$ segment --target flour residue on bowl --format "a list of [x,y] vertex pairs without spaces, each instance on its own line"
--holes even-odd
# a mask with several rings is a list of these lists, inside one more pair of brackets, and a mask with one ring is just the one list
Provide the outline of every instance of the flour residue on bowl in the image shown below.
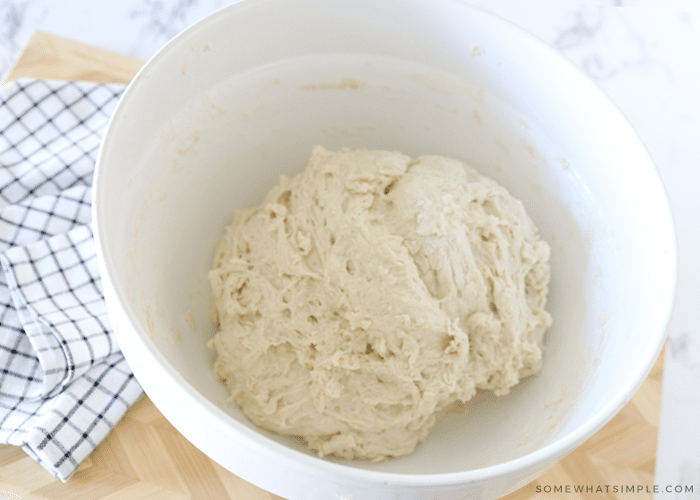
[[413,73],[408,78],[413,81],[428,88],[433,91],[449,95],[468,95],[475,102],[482,104],[486,104],[486,92],[484,88],[476,85],[467,80],[455,77],[447,74],[434,72],[424,72],[420,73]]
[[471,51],[471,53],[472,57],[476,57],[484,54],[486,51],[483,46],[477,45],[473,45]]
[[190,328],[191,330],[196,331],[197,331],[197,325],[193,317],[191,312],[188,310],[183,312],[183,316],[186,323]]
[[348,77],[336,82],[327,82],[309,83],[298,86],[300,90],[325,90],[334,89],[338,90],[351,89],[359,89],[365,84],[362,80],[355,78]]

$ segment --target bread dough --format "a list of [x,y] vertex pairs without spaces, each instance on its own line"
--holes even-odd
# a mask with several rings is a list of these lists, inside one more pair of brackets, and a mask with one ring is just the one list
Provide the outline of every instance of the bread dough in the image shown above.
[[542,337],[551,320],[545,308],[549,277],[549,250],[522,206],[504,188],[457,160],[427,155],[414,160],[398,152],[345,149],[332,153],[317,145],[305,171],[292,179],[284,177],[258,207],[239,211],[217,244],[210,278],[219,330],[210,344],[218,353],[214,370],[248,418],[256,425],[277,433],[299,437],[320,455],[377,460],[408,453],[429,434],[437,413],[457,401],[467,402],[480,389],[504,395],[524,377],[537,373],[542,366]]

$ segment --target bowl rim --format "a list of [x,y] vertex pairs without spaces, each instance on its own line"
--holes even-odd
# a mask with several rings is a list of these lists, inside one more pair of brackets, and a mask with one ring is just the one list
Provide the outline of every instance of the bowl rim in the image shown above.
[[129,303],[122,289],[112,285],[117,282],[113,264],[114,260],[102,234],[103,214],[99,201],[104,188],[100,181],[104,158],[110,146],[115,125],[140,85],[141,76],[179,44],[187,40],[197,31],[202,30],[219,21],[219,17],[251,3],[265,3],[273,0],[238,0],[197,21],[181,31],[151,57],[127,86],[108,123],[97,156],[93,183],[92,208],[93,231],[100,270],[103,282],[119,301],[117,305],[122,315],[128,318],[132,332],[124,333],[132,336],[147,348],[147,353],[167,375],[171,386],[183,400],[194,404],[198,414],[224,431],[237,433],[236,439],[244,439],[248,448],[257,448],[266,453],[273,453],[282,460],[297,463],[316,472],[320,469],[342,477],[362,480],[377,485],[388,482],[394,487],[430,487],[442,489],[468,484],[480,484],[552,463],[575,449],[599,430],[623,408],[640,388],[661,352],[667,335],[666,329],[669,322],[675,298],[678,266],[678,249],[676,229],[669,196],[652,157],[628,118],[596,82],[558,50],[529,31],[498,15],[462,0],[442,0],[459,4],[464,8],[498,20],[511,31],[539,46],[541,51],[576,74],[603,103],[621,118],[633,134],[636,142],[648,161],[649,173],[662,193],[664,213],[659,215],[669,223],[670,236],[665,267],[669,272],[665,289],[657,294],[667,300],[658,307],[654,329],[661,332],[656,339],[648,344],[636,367],[620,390],[594,415],[573,431],[549,444],[522,456],[502,463],[456,472],[417,474],[379,471],[353,467],[339,461],[332,461],[295,450],[269,438],[259,431],[244,426],[199,392],[166,360],[148,334],[138,330],[139,321],[131,309],[123,305]]

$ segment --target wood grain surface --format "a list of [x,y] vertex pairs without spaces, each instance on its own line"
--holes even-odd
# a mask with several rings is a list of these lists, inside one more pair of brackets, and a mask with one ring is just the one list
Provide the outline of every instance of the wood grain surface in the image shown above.
[[139,60],[113,53],[94,47],[88,46],[43,32],[36,32],[16,63],[7,76],[7,81],[11,81],[21,77],[31,77],[39,79],[56,80],[79,80],[97,82],[122,83],[129,83],[144,63]]
[[[56,479],[18,448],[0,444],[0,497],[9,500],[247,500],[280,500],[280,498],[246,482],[209,459],[189,443],[165,418],[145,396],[130,409],[109,435],[83,463],[71,479],[65,484]],[[613,486],[640,486],[644,489],[633,494],[635,500],[650,499],[654,496],[646,490],[653,487],[664,353],[662,353],[644,384],[623,410],[595,435],[533,482],[504,498],[508,500],[573,499],[629,499],[631,494],[615,492]],[[86,46],[45,33],[36,33],[9,76],[8,81],[23,76],[45,79],[81,80],[128,83],[143,63],[127,57]],[[575,493],[574,487],[583,487],[583,492]]]

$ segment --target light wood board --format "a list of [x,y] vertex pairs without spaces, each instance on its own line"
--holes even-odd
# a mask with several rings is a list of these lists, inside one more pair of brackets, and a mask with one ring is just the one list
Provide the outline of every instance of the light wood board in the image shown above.
[[[244,481],[209,459],[191,444],[165,419],[148,398],[144,397],[132,407],[104,441],[83,463],[71,479],[65,484],[54,478],[20,449],[12,446],[0,445],[0,496],[10,500],[205,500],[280,500],[280,498]],[[535,481],[507,496],[505,500],[566,499],[630,499],[629,493],[617,494],[610,487],[607,492],[559,493],[553,491],[555,487],[580,486],[593,488],[617,485],[653,487],[664,355],[662,353],[649,376],[632,400],[600,431]],[[9,76],[8,81],[23,76],[45,79],[81,80],[126,83],[130,81],[143,62],[44,33],[36,33]],[[652,493],[643,491],[633,494],[636,500],[652,499]]]
[[42,32],[36,32],[16,63],[7,76],[7,82],[23,77],[52,80],[79,80],[97,82],[120,83],[128,84],[143,65],[143,61],[107,51],[99,48],[93,47]]

